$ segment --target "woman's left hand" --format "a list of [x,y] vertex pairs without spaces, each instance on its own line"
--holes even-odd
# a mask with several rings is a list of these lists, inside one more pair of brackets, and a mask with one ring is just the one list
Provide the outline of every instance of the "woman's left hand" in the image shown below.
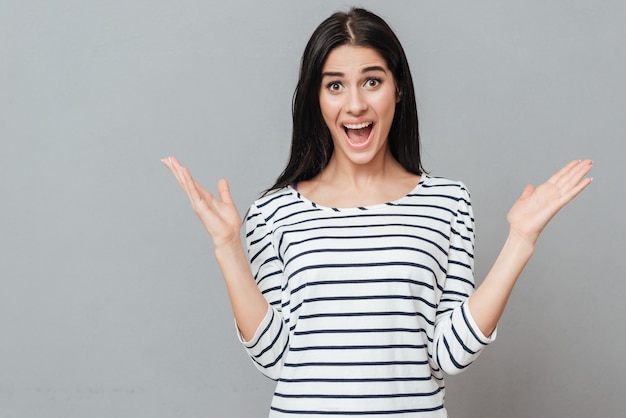
[[531,185],[527,186],[520,197],[513,205],[507,216],[508,221],[512,232],[531,243],[534,244],[542,231],[556,213],[564,206],[574,198],[586,187],[591,183],[592,179],[584,177],[591,171],[593,161],[588,160],[575,160],[566,165],[543,184],[537,187]]

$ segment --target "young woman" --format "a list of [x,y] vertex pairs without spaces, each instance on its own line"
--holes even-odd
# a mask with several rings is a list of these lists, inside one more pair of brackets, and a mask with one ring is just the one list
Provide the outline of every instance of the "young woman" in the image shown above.
[[405,54],[395,35],[381,18],[363,9],[353,9],[346,13],[335,13],[317,27],[305,49],[293,105],[293,132],[290,162],[273,187],[250,207],[246,217],[247,256],[239,236],[241,220],[224,179],[218,182],[219,199],[199,185],[174,156],[163,160],[187,195],[214,243],[217,260],[224,277],[242,342],[257,368],[269,377],[278,381],[270,412],[271,417],[332,415],[337,417],[394,415],[445,417],[443,373],[455,374],[465,369],[495,337],[495,329],[515,283],[532,254],[536,240],[551,218],[590,183],[591,160],[570,162],[539,188],[528,185],[507,216],[511,230],[500,254],[481,286],[474,291],[473,265],[474,223],[469,194],[463,183],[426,175],[421,168],[417,113],[412,81]]

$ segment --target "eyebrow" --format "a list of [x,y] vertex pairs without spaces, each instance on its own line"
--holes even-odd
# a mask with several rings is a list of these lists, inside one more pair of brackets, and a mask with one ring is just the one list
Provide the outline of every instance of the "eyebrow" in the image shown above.
[[[361,74],[367,73],[369,72],[380,71],[386,74],[386,70],[381,66],[369,66],[371,67],[366,67],[361,70]],[[341,77],[345,75],[344,73],[340,72],[334,72],[328,71],[330,72],[324,72],[322,73],[322,77]]]

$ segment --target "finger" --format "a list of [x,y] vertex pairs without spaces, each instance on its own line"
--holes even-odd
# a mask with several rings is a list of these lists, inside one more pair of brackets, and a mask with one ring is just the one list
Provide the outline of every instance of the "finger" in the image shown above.
[[566,173],[558,180],[557,185],[562,191],[562,192],[566,192],[579,183],[590,171],[592,169],[593,163],[591,160],[583,160],[585,161],[580,161],[578,165],[574,166],[570,171]]
[[519,199],[524,199],[528,197],[534,192],[535,188],[533,185],[529,184],[528,184],[523,191]]
[[219,199],[199,184],[192,176],[188,168],[184,167],[175,157],[167,157],[161,161],[172,171],[180,186],[187,195],[194,210],[201,217],[208,215],[211,217],[220,213],[223,209],[220,204],[220,200],[231,205],[234,205],[228,184],[225,179],[219,180],[218,185]]
[[196,199],[196,194],[194,190],[193,178],[188,170],[180,164],[174,163],[174,172],[180,186],[190,199],[192,204],[193,204]]
[[182,165],[178,159],[170,156],[163,160],[163,162],[173,173],[180,186],[187,195],[194,209],[198,208],[203,200],[209,201],[214,197],[201,187],[195,180],[188,169]]
[[574,160],[564,166],[552,176],[547,180],[548,183],[555,184],[567,173],[574,167],[580,163],[580,160]]
[[161,160],[166,166],[172,170],[176,170],[176,167],[182,166],[182,165],[177,158],[173,156],[169,156]]
[[168,157],[169,161],[173,169],[176,176],[179,181],[184,182],[185,180],[184,170],[185,168],[180,162],[179,160],[174,157]]
[[208,191],[203,188],[200,184],[195,181],[190,172],[186,167],[181,167],[180,171],[185,192],[187,193],[194,209],[198,209],[202,204],[203,202],[206,203],[208,208],[210,209],[214,208],[215,197]]
[[233,204],[233,201],[231,196],[230,189],[228,183],[225,179],[220,179],[218,182],[218,190],[220,198],[223,202],[229,204]]
[[162,159],[161,160],[161,161],[168,170],[175,176],[176,176],[174,166],[173,168],[173,164],[172,157],[166,157]]
[[169,156],[161,160],[166,167],[168,168],[175,178],[181,188],[185,191],[184,179],[180,170],[182,166],[178,160],[174,157]]
[[563,205],[567,204],[582,192],[593,180],[592,178],[584,178],[583,180],[579,181],[576,185],[566,192],[563,195],[561,199]]

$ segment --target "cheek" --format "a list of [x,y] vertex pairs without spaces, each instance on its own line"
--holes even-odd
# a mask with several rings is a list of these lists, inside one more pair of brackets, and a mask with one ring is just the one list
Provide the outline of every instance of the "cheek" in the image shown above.
[[329,128],[330,128],[331,123],[331,119],[329,114],[327,110],[323,107],[321,107],[321,114],[325,125]]
[[338,114],[338,110],[337,106],[333,101],[320,99],[320,109],[322,116],[324,120],[327,125],[334,125],[334,121],[336,120]]
[[394,117],[397,106],[397,103],[394,97],[388,96],[390,97],[386,97],[384,101],[381,101],[379,108],[381,112],[381,116],[383,116],[385,120],[386,124],[391,125]]

